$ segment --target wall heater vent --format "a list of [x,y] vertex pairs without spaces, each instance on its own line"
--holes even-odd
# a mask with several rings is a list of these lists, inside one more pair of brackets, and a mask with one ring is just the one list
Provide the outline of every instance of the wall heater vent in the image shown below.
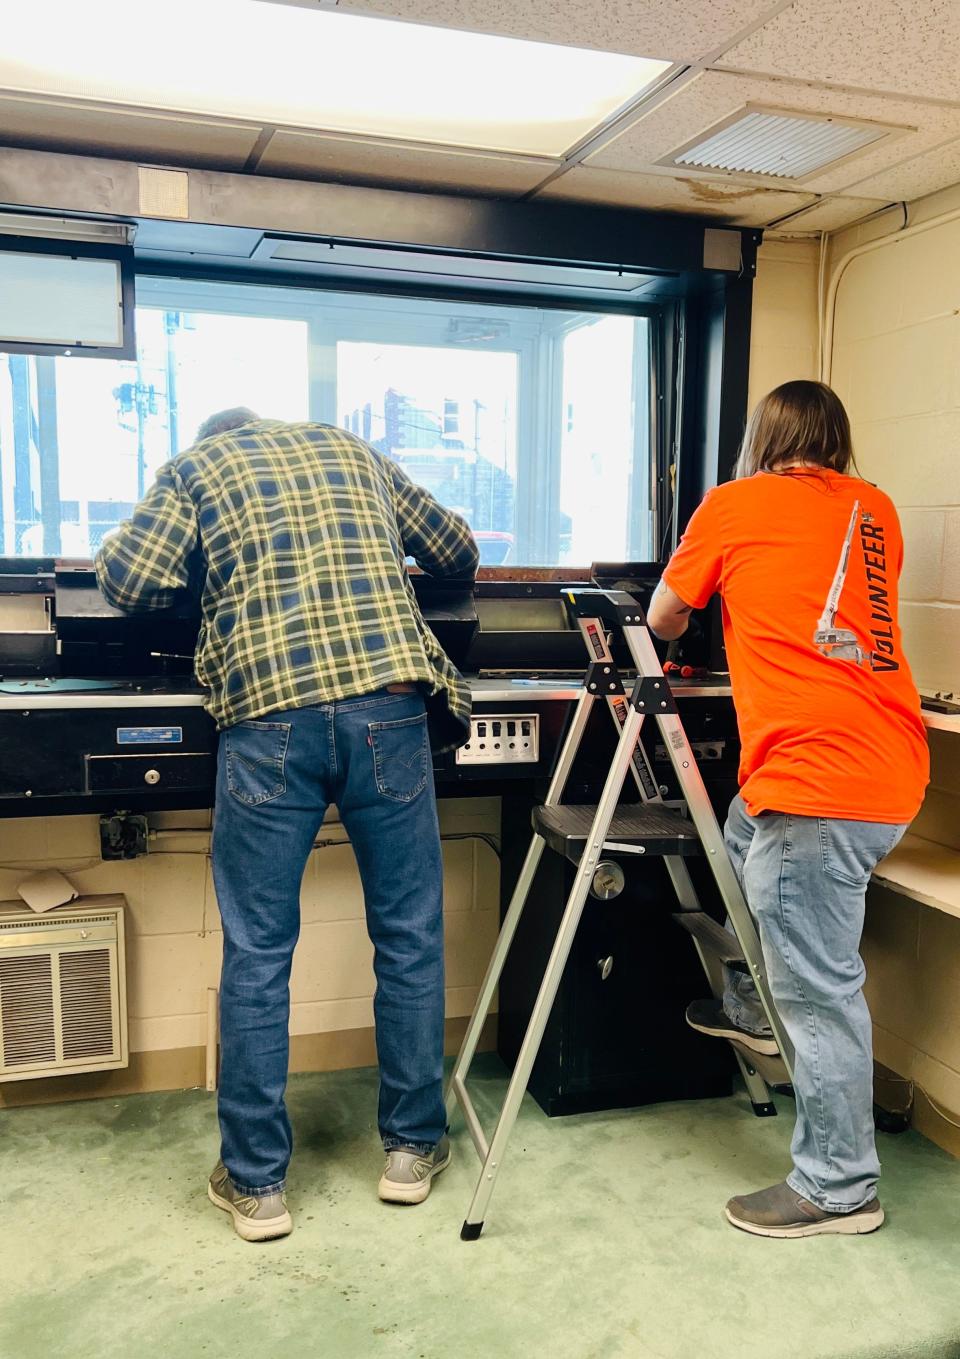
[[0,1081],[118,1068],[128,1064],[124,946],[124,909],[121,898],[105,899],[118,904],[101,907],[97,898],[42,916],[24,913],[22,907],[0,904]]

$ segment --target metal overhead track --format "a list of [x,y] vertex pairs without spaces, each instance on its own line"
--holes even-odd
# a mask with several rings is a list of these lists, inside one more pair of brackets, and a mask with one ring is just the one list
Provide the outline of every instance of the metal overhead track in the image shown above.
[[723,227],[693,218],[575,203],[515,201],[263,177],[199,169],[163,169],[125,161],[0,147],[0,208],[133,224],[139,219],[162,220],[170,224],[246,229],[277,235],[507,260],[525,260],[621,269],[690,280],[707,275],[753,276],[761,233],[755,229]]

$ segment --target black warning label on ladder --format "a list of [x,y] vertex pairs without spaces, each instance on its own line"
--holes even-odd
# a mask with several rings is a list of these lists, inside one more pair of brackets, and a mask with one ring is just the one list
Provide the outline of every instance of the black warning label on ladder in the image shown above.
[[607,656],[605,643],[596,626],[591,623],[586,626],[586,632],[590,643],[598,659],[603,659]]
[[[633,767],[646,800],[652,800],[659,798],[659,788],[648,765],[644,749],[638,740],[632,761]],[[619,726],[621,730],[627,718],[627,703],[625,698],[621,696],[609,700]]]

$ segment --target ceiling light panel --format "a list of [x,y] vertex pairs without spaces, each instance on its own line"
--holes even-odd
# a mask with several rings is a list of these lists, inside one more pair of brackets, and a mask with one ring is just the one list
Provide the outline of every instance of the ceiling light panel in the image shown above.
[[758,175],[791,180],[799,180],[858,151],[888,135],[891,129],[873,124],[859,123],[828,117],[817,118],[790,113],[747,108],[724,126],[670,156],[670,164],[699,169]]
[[32,0],[5,17],[0,59],[0,89],[300,128],[557,158],[659,79],[671,64],[643,58],[250,0],[164,0],[137,17],[146,28],[145,42],[133,44],[129,0]]

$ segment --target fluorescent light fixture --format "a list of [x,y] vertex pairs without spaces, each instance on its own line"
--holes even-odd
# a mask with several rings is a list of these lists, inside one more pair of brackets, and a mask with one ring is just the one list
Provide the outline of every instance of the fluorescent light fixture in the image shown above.
[[654,83],[671,65],[667,62],[254,0],[155,0],[148,4],[116,0],[28,0],[4,15],[0,60],[0,89],[306,129],[557,158]]
[[101,221],[25,214],[0,211],[0,235],[84,242],[100,242],[125,245],[132,241],[136,232],[136,225]]
[[748,105],[722,124],[673,153],[662,163],[732,173],[759,175],[782,179],[798,180],[859,151],[894,132],[906,129],[831,116],[767,109]]

